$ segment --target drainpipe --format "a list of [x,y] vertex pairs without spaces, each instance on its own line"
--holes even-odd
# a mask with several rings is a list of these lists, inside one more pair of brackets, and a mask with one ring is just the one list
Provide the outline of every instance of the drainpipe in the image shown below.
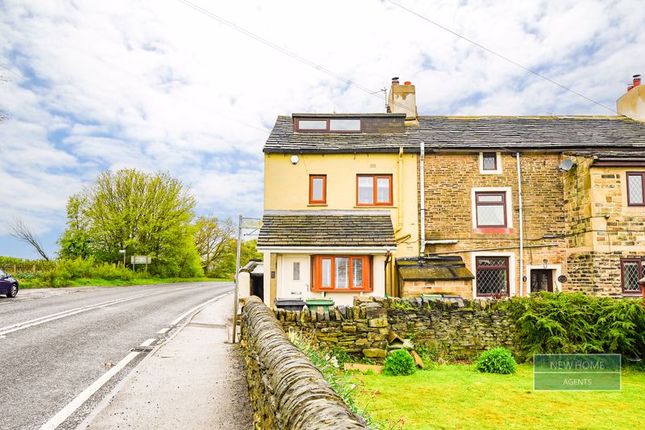
[[397,220],[397,228],[395,232],[395,235],[399,233],[403,228],[403,210],[404,200],[402,192],[402,185],[403,181],[402,174],[402,169],[403,147],[400,147],[397,162],[397,193],[398,197]]
[[518,151],[516,154],[517,169],[518,187],[519,213],[519,263],[520,271],[519,295],[523,297],[524,283],[524,263],[523,252],[524,248],[523,225],[523,206],[522,183],[521,171],[520,162],[520,154]]
[[425,145],[424,141],[420,141],[420,146],[419,171],[420,195],[420,235],[419,252],[419,256],[424,256],[425,252],[425,177],[424,161],[425,155]]

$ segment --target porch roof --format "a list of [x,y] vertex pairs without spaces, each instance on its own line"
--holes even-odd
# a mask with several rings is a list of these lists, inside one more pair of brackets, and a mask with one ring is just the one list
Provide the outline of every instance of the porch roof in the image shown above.
[[432,256],[434,257],[414,258],[404,258],[396,260],[400,278],[405,281],[418,281],[457,280],[470,280],[474,278],[473,274],[466,267],[461,257],[457,256]]
[[391,247],[396,246],[392,224],[390,215],[366,215],[358,214],[354,215],[304,214],[297,214],[293,215],[263,215],[263,225],[258,236],[258,247],[328,247],[332,246],[347,247]]

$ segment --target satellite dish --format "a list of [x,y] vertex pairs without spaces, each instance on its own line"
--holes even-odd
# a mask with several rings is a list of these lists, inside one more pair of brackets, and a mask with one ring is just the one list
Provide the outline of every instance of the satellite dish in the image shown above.
[[562,161],[559,166],[559,170],[562,171],[567,172],[571,170],[575,165],[574,161],[570,159],[566,159]]

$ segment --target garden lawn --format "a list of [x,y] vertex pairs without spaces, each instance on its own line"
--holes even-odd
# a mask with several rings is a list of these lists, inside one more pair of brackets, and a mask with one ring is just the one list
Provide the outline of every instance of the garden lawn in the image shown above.
[[352,379],[358,384],[357,393],[358,404],[366,408],[368,413],[378,421],[407,429],[567,429],[624,429],[635,430],[645,424],[645,372],[624,368],[622,376],[622,392],[589,392],[533,391],[533,367],[529,364],[522,364],[515,375],[481,374],[468,365],[445,365],[429,370],[420,371],[410,376],[388,376],[376,374],[353,374]]
[[[172,283],[195,282],[232,282],[232,280],[215,278],[199,277],[195,278],[137,278],[129,280],[123,280],[91,279],[83,278],[70,280],[67,286],[71,287],[94,286],[131,286],[140,285],[163,284]],[[32,280],[23,279],[19,279],[20,284],[20,288],[28,289],[33,288],[43,288],[48,287],[41,284],[36,283]]]

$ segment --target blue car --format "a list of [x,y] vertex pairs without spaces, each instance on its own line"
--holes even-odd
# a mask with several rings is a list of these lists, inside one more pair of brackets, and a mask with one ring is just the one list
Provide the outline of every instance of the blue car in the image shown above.
[[0,271],[0,294],[5,294],[9,298],[16,297],[19,289],[19,284],[17,280],[10,275],[1,270]]

